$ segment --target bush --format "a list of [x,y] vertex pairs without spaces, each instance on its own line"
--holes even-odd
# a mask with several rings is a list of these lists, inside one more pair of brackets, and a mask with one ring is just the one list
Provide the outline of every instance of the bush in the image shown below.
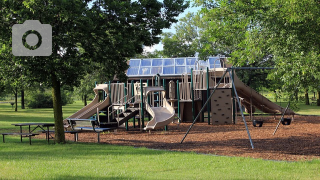
[[50,94],[41,92],[39,93],[35,93],[30,96],[30,98],[28,95],[26,103],[27,107],[32,108],[51,108],[53,107],[53,103],[52,96]]
[[66,90],[62,90],[61,93],[62,104],[64,105],[69,104],[73,104],[74,102],[73,98],[72,97],[73,93],[72,95],[72,92]]
[[[43,91],[45,92],[37,91],[36,91],[34,92],[28,93],[27,97],[26,98],[26,106],[29,108],[53,108],[53,104],[52,95],[50,92]],[[73,100],[70,95],[68,95],[63,91],[61,91],[61,97],[63,107],[64,105],[73,103]]]

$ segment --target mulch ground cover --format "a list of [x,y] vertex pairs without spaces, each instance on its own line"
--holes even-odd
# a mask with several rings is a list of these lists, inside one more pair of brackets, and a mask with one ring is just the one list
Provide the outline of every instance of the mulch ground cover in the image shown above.
[[[320,159],[320,116],[302,116],[296,115],[290,125],[280,125],[275,135],[273,133],[279,121],[280,117],[255,117],[255,119],[264,120],[263,127],[254,127],[250,121],[247,123],[254,147],[254,149],[252,149],[245,126],[239,116],[237,124],[225,125],[209,125],[206,123],[196,123],[190,131],[183,142],[184,143],[180,143],[192,123],[180,123],[179,125],[174,123],[168,125],[168,131],[160,130],[146,131],[142,131],[138,128],[133,129],[132,126],[128,132],[123,129],[119,129],[114,132],[105,133],[101,134],[100,138],[101,143],[139,147],[145,147],[153,149],[159,149],[177,151],[184,151],[218,155],[227,156],[232,156],[258,158],[274,160],[294,161],[303,160]],[[89,132],[87,133],[79,133],[79,142],[97,142],[97,133]],[[73,135],[66,134],[66,140],[73,140]]]

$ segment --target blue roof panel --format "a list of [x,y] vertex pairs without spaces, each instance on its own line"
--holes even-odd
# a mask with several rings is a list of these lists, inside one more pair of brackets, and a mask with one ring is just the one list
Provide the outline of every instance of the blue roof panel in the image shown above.
[[157,74],[162,74],[162,67],[152,67],[151,69],[151,73],[152,75]]
[[164,59],[164,65],[162,66],[170,66],[174,65],[174,59]]
[[139,75],[151,75],[151,71],[150,73],[151,67],[143,67],[139,69]]
[[185,58],[179,58],[175,59],[175,62],[176,66],[185,66]]
[[152,76],[156,74],[165,75],[179,75],[189,73],[191,73],[191,68],[196,69],[206,69],[207,67],[211,69],[214,68],[220,68],[221,66],[220,57],[209,57],[207,61],[198,60],[198,58],[194,57],[188,57],[184,58],[178,57],[180,58],[166,58],[144,59],[131,59],[129,63],[130,67],[127,71],[127,75],[130,76]]
[[141,65],[139,66],[151,66],[151,61],[153,60],[149,59],[145,59],[141,60]]
[[165,66],[167,67],[163,67],[163,74],[175,74],[174,71],[174,66]]
[[186,65],[195,65],[196,59],[197,58],[187,58],[186,61]]
[[133,59],[135,60],[130,60],[129,64],[131,68],[132,67],[139,67],[140,65],[140,61],[142,60],[138,59]]
[[163,60],[161,59],[153,59],[152,64],[152,66],[162,66],[163,64]]

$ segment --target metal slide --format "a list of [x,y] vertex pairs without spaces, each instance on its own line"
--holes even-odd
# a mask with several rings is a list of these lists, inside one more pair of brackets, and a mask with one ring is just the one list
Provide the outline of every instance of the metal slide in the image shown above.
[[[280,113],[282,114],[285,110],[286,109],[272,102],[268,99],[263,96],[248,86],[246,85],[235,75],[234,78],[234,83],[239,97],[243,98],[245,102],[245,104],[250,104],[251,101],[253,103],[251,104],[260,110],[265,113]],[[288,109],[285,113],[287,115],[293,115],[295,114],[292,110]],[[250,100],[251,96],[253,98]]]
[[110,104],[109,98],[107,97],[106,96],[105,100],[100,102],[99,93],[99,92],[97,91],[102,90],[108,95],[108,84],[97,84],[97,86],[93,89],[95,93],[95,96],[91,103],[89,103],[89,104],[78,111],[64,120],[65,123],[63,124],[68,124],[67,119],[69,118],[82,119],[86,119],[97,113],[97,108],[100,110],[105,108],[106,107]]
[[154,129],[165,126],[172,122],[174,119],[175,111],[173,107],[167,101],[165,97],[165,91],[163,87],[146,87],[144,88],[145,92],[145,95],[147,95],[152,92],[161,92],[162,100],[162,106],[160,107],[151,107],[147,102],[146,104],[146,108],[147,112],[151,115],[152,119],[149,121],[144,129],[145,130],[149,130]]

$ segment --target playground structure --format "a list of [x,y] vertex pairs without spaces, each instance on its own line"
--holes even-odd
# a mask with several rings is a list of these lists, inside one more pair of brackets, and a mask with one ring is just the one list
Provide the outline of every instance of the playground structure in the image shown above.
[[[148,130],[155,129],[159,127],[163,127],[174,120],[175,112],[174,108],[171,105],[166,99],[166,93],[163,87],[157,86],[152,86],[146,87],[146,83],[132,83],[127,85],[124,83],[97,84],[95,88],[94,87],[95,96],[91,103],[86,106],[64,120],[65,127],[76,124],[76,121],[86,121],[92,123],[92,119],[98,120],[96,121],[91,130],[95,131],[99,128],[119,128],[123,127],[123,124],[128,122],[129,119],[134,118],[138,115],[140,129]],[[149,121],[144,127],[144,117],[146,111],[150,116]],[[128,89],[133,90],[129,93],[126,93]],[[156,96],[157,100],[155,100],[155,94]],[[73,123],[69,120],[75,121]],[[96,124],[98,127],[95,128]]]
[[[179,122],[204,122],[207,118],[207,123],[212,125],[225,124],[232,124],[236,123],[237,110],[240,111],[245,122],[242,110],[242,105],[252,113],[254,107],[265,113],[273,114],[294,115],[294,112],[287,108],[283,108],[272,102],[254,90],[244,84],[236,75],[233,68],[227,64],[227,59],[224,57],[211,57],[206,61],[201,61],[196,58],[192,57],[190,58],[141,59],[132,59],[129,63],[130,67],[127,71],[128,81],[124,83],[112,82],[105,84],[97,84],[94,89],[95,97],[92,102],[65,120],[67,126],[67,119],[97,119],[96,125],[102,128],[124,128],[129,129],[128,122],[131,118],[133,122],[133,128],[136,128],[136,120],[140,130],[151,130],[165,127],[170,123],[176,120]],[[145,126],[145,117],[148,117],[148,121]]]

